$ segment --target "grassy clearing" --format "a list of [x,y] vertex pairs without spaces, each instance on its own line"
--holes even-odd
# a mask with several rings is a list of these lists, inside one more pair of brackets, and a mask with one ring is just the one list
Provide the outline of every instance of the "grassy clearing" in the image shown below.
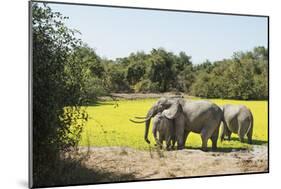
[[[144,124],[135,124],[129,121],[129,118],[136,116],[144,116],[149,108],[155,103],[157,99],[141,99],[137,100],[122,100],[118,101],[118,107],[114,101],[101,102],[94,106],[87,107],[87,111],[91,117],[84,129],[80,143],[81,146],[122,146],[131,147],[139,149],[149,149],[149,145],[143,140],[144,132]],[[254,131],[253,140],[254,144],[262,144],[268,141],[267,135],[268,131],[267,122],[268,124],[267,101],[251,101],[229,100],[213,99],[212,101],[219,105],[226,104],[243,104],[250,108],[253,113],[254,119]],[[233,134],[230,142],[226,141],[222,143],[218,142],[218,147],[226,148],[242,148],[251,147],[248,144],[239,142],[236,134]],[[186,145],[188,147],[196,148],[201,146],[201,140],[199,134],[191,133],[188,138]],[[154,145],[154,143],[150,127],[149,138]],[[211,146],[211,140],[207,145]]]

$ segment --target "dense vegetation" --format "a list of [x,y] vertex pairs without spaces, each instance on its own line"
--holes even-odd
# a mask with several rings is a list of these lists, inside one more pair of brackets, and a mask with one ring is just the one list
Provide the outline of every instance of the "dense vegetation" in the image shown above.
[[198,65],[193,65],[191,61],[191,56],[187,56],[185,52],[181,52],[177,55],[172,52],[167,52],[164,48],[153,49],[148,53],[140,52],[132,53],[127,57],[110,60],[100,58],[90,47],[85,45],[75,50],[76,54],[83,63],[88,74],[85,84],[87,87],[87,98],[94,100],[97,96],[111,92],[142,92],[146,93],[155,92],[183,92],[195,96],[211,98],[246,99],[268,99],[268,58],[267,49],[263,47],[257,47],[248,52],[236,52],[231,59],[226,59],[212,63],[208,61]]
[[210,98],[247,99],[268,99],[268,52],[266,48],[262,47],[255,47],[252,51],[246,52],[236,52],[231,59],[226,59],[212,63],[208,61],[198,65],[192,64],[191,57],[184,52],[177,54],[169,52],[162,48],[153,49],[148,53],[140,52],[132,53],[127,57],[110,60],[100,58],[91,47],[84,45],[77,49],[75,53],[79,60],[83,62],[84,67],[87,71],[87,79],[84,80],[87,87],[87,99],[94,99],[98,96],[112,92],[142,92],[146,93],[157,92],[183,92],[195,96]]
[[56,173],[62,171],[67,172],[66,168],[59,165],[61,152],[77,146],[80,140],[83,128],[88,119],[88,112],[80,105],[86,105],[95,102],[98,96],[109,95],[113,92],[140,92],[144,93],[173,92],[182,92],[195,96],[211,98],[250,99],[268,99],[268,50],[263,47],[256,47],[251,51],[234,53],[233,58],[211,63],[207,61],[199,65],[192,64],[191,57],[184,52],[177,54],[167,51],[163,48],[152,49],[149,53],[141,52],[132,53],[127,57],[110,60],[101,57],[90,47],[77,38],[79,32],[66,27],[64,22],[67,18],[57,12],[53,12],[47,5],[32,3],[32,50],[33,104],[32,108],[33,138],[33,177],[38,186],[50,185],[57,182],[60,178]]
[[74,147],[78,144],[84,123],[87,119],[87,113],[80,106],[83,102],[83,97],[85,89],[83,79],[84,75],[83,65],[75,62],[76,58],[74,57],[76,49],[81,45],[81,41],[74,37],[74,31],[69,29],[64,25],[63,20],[67,18],[58,13],[52,12],[50,8],[38,6],[38,4],[33,4],[32,9],[32,30],[33,47],[32,56],[33,66],[32,70],[33,78],[33,105],[32,109],[33,137],[32,149],[33,155],[33,175],[35,186],[42,186],[46,183],[50,184],[58,179],[52,172],[59,173],[60,152],[68,150],[70,147]]

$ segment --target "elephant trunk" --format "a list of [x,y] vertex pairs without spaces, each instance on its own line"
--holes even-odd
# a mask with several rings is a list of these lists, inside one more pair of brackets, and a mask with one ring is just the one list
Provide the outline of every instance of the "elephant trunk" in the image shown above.
[[147,143],[150,144],[150,142],[148,138],[148,134],[149,130],[150,122],[151,119],[148,119],[145,123],[145,133],[144,138]]
[[145,125],[145,131],[144,138],[147,143],[150,144],[150,142],[148,138],[148,134],[150,125],[151,118],[156,114],[154,110],[156,109],[153,107],[148,111],[146,118]]

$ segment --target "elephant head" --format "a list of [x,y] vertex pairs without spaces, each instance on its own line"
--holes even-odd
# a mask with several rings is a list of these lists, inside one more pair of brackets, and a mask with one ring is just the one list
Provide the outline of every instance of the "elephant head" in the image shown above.
[[144,138],[147,143],[150,144],[150,142],[148,139],[148,135],[151,118],[153,118],[157,113],[162,112],[162,115],[169,119],[174,119],[179,115],[182,110],[182,108],[179,99],[173,98],[160,98],[148,111],[146,117],[135,117],[138,118],[142,118],[146,119],[142,121],[137,121],[131,120],[132,122],[137,123],[144,123],[145,121],[145,129]]

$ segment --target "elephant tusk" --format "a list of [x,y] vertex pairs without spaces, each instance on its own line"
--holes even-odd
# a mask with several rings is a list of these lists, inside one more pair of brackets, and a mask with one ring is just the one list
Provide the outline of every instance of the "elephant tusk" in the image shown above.
[[143,123],[147,121],[149,119],[147,119],[140,121],[136,121],[132,119],[128,119],[132,122],[135,123]]
[[136,119],[146,119],[148,117],[145,117],[135,116]]
[[146,120],[142,121],[137,121],[130,119],[129,119],[131,122],[136,123],[144,123],[145,121]]

